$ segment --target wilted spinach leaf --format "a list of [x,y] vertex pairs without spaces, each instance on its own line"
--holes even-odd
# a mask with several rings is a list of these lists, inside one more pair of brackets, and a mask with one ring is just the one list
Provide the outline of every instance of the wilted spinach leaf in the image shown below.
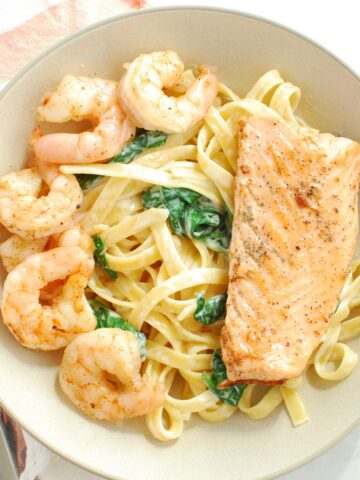
[[127,164],[134,160],[136,156],[148,149],[163,146],[168,138],[168,134],[163,132],[157,131],[149,131],[136,137],[133,141],[126,144],[121,152],[110,160],[110,162],[115,163],[123,163]]
[[94,313],[97,319],[97,328],[117,328],[134,333],[138,340],[140,345],[141,358],[144,359],[146,355],[146,336],[130,324],[119,315],[115,312],[109,309],[104,305],[100,302],[95,300],[90,300],[89,302]]
[[180,188],[152,187],[143,193],[142,200],[145,209],[152,208],[166,208],[169,212],[169,222],[172,229],[178,235],[203,241],[208,247],[216,251],[225,252],[229,247],[231,236],[231,227],[226,210],[218,207],[208,198],[190,189]]
[[[112,158],[108,163],[124,163],[126,164],[132,162],[137,155],[150,148],[160,147],[160,146],[164,145],[168,137],[168,134],[160,131],[149,131],[138,136],[132,141],[126,144],[120,153]],[[85,190],[95,185],[102,177],[101,175],[81,174],[77,174],[76,176],[81,188]]]
[[220,389],[216,387],[218,384],[227,379],[227,375],[226,368],[221,356],[221,350],[217,348],[214,352],[212,367],[212,373],[204,372],[202,376],[204,382],[207,386],[210,391],[216,395],[219,399],[225,403],[233,406],[237,406],[244,391],[247,385],[236,385],[229,388]]
[[224,318],[226,313],[226,307],[227,295],[226,293],[218,295],[211,297],[207,302],[205,299],[204,294],[201,293],[197,295],[197,306],[196,310],[194,314],[194,318],[198,321],[204,324],[211,324],[215,322]]
[[75,174],[75,175],[82,190],[86,190],[93,187],[97,185],[103,177],[99,175],[85,174]]
[[108,264],[105,253],[105,245],[102,239],[99,235],[97,235],[93,237],[93,241],[95,246],[94,258],[95,262],[96,265],[103,268],[113,280],[117,278],[117,274],[115,271],[111,270]]

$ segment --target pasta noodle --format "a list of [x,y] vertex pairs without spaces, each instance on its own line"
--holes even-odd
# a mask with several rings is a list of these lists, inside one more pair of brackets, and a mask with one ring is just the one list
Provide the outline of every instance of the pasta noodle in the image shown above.
[[[101,233],[107,248],[107,258],[110,268],[119,273],[114,281],[97,271],[91,279],[90,288],[97,296],[112,304],[114,309],[135,327],[148,333],[147,356],[143,369],[152,382],[162,381],[166,389],[165,404],[145,417],[147,425],[153,436],[162,441],[174,440],[181,435],[185,423],[196,413],[207,422],[221,422],[239,410],[252,419],[263,419],[281,404],[285,406],[294,425],[299,425],[309,419],[299,393],[301,379],[290,380],[285,385],[271,387],[261,399],[253,403],[255,384],[246,388],[237,407],[222,403],[206,386],[201,377],[202,372],[211,368],[212,352],[219,347],[219,327],[214,324],[205,329],[194,318],[197,294],[214,295],[225,292],[228,280],[227,263],[224,254],[213,251],[202,242],[175,235],[167,225],[168,211],[160,208],[143,210],[140,195],[151,186],[174,187],[185,187],[207,197],[220,206],[227,206],[231,212],[234,207],[233,194],[237,152],[237,122],[245,114],[259,115],[265,112],[275,118],[282,117],[291,124],[304,123],[294,115],[302,93],[298,87],[283,80],[276,70],[271,70],[261,77],[243,99],[224,85],[220,85],[217,101],[201,123],[187,133],[170,135],[165,145],[139,155],[131,164],[70,165],[60,168],[65,173],[86,173],[106,176],[101,184],[85,193],[81,224],[90,235]],[[360,305],[360,260],[355,260],[341,296],[340,302],[323,339],[309,364],[321,378],[331,381],[339,381],[350,375],[357,363],[357,355],[344,342],[360,334],[360,316],[353,316],[353,309]]]

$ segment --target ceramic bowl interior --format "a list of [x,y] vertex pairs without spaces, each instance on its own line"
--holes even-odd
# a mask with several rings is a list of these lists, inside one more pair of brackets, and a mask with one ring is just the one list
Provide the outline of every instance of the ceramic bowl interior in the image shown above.
[[[61,353],[35,353],[21,348],[1,324],[0,329],[0,402],[35,436],[63,456],[90,470],[111,478],[159,480],[164,479],[254,479],[275,476],[310,459],[331,445],[352,428],[360,419],[360,404],[357,393],[360,389],[360,369],[338,385],[317,380],[310,369],[301,393],[311,419],[308,423],[294,430],[284,409],[280,408],[264,421],[252,421],[239,414],[221,424],[211,424],[194,417],[187,425],[179,441],[164,444],[152,439],[146,431],[143,420],[136,420],[115,426],[88,420],[63,398],[58,386],[57,375]],[[21,168],[25,158],[28,138],[35,121],[34,111],[44,93],[52,89],[65,74],[94,75],[118,79],[123,71],[122,65],[140,53],[166,49],[175,49],[188,64],[204,63],[216,66],[221,79],[242,96],[257,78],[267,70],[275,68],[288,80],[300,86],[302,91],[301,113],[311,125],[322,130],[359,139],[360,111],[360,80],[341,63],[319,47],[296,34],[273,24],[233,12],[196,8],[173,8],[140,12],[107,21],[74,36],[52,49],[36,61],[11,83],[0,99],[0,138],[1,152],[0,175]],[[360,351],[360,341],[354,341],[353,347]]]

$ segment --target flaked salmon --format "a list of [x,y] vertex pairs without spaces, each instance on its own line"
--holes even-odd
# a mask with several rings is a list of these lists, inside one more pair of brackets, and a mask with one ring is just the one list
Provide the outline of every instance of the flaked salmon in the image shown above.
[[344,282],[349,272],[351,260],[354,252],[358,227],[357,201],[360,167],[360,144],[304,127],[293,127],[281,120],[251,117],[240,122],[240,146],[235,191],[235,210],[230,251],[230,270],[226,318],[221,337],[223,357],[230,382],[245,383],[281,383],[302,373],[314,349],[318,346],[337,305]]

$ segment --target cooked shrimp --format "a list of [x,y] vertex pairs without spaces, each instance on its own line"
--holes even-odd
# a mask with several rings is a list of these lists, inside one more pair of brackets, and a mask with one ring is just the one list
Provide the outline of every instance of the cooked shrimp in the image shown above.
[[33,142],[33,146],[36,157],[41,161],[63,164],[82,163],[91,163],[105,160],[119,153],[125,143],[135,135],[135,128],[126,115],[117,100],[116,91],[116,83],[111,81],[98,78],[77,77],[68,75],[63,78],[56,91],[43,100],[44,105],[38,108],[38,119],[42,121],[61,123],[71,120],[78,121],[89,120],[96,126],[92,132],[87,131],[79,134],[71,133],[57,133],[45,135]]
[[[55,234],[47,239],[46,250],[49,250],[58,247],[79,247],[87,253],[93,259],[94,244],[92,238],[77,225],[71,227],[60,234]],[[45,288],[41,289],[40,296],[41,301],[49,301],[60,294],[66,279],[64,280],[60,280],[54,281],[47,285]]]
[[86,232],[82,230],[80,226],[74,225],[60,234],[56,234],[52,236],[49,240],[47,244],[47,249],[58,247],[79,247],[86,252],[92,257],[94,250],[94,244],[92,239]]
[[42,184],[42,178],[37,168],[30,168],[6,175],[0,179],[0,222],[11,232],[25,238],[41,238],[65,229],[67,224],[71,222],[73,215],[80,206],[82,199],[82,191],[74,175],[67,175],[59,174],[54,177],[49,184],[49,194],[38,197],[41,192]]
[[61,81],[55,92],[45,95],[42,101],[44,105],[37,108],[38,120],[56,123],[63,123],[71,120],[80,121],[86,119],[92,120],[99,117],[102,113],[110,108],[116,102],[116,82],[104,79],[98,78],[77,77],[72,75],[66,75]]
[[[90,236],[85,233],[79,226],[74,226],[60,234],[55,234],[50,237],[45,237],[38,239],[28,240],[15,235],[10,237],[0,245],[0,255],[4,268],[8,273],[28,257],[33,254],[61,246],[62,247],[70,247],[74,246],[82,248],[86,252],[92,257],[94,249],[94,244]],[[65,280],[57,280],[49,284],[39,292],[41,301],[49,301],[61,293]]]
[[[59,166],[53,163],[39,161],[34,155],[34,159],[28,167],[33,167],[37,168],[44,182],[48,185],[53,181],[55,177],[61,174]],[[41,138],[41,135],[39,127],[36,127],[33,132],[30,140],[30,144],[34,145],[37,140]]]
[[184,95],[174,97],[166,95],[164,90],[173,88],[182,76],[184,69],[184,65],[177,53],[170,51],[165,51],[141,55],[128,65],[127,70],[121,80],[119,91],[119,97],[123,106],[136,126],[150,130],[159,130],[171,133],[178,132],[183,132],[189,129],[201,120],[215,100],[218,89],[218,81],[216,75],[210,72],[207,66],[200,66],[199,75],[193,82]]
[[19,264],[28,257],[33,254],[43,251],[48,240],[46,237],[38,239],[30,240],[24,239],[16,235],[13,235],[10,237],[0,245],[0,256],[4,267],[7,272],[9,272],[15,268]]
[[[97,323],[84,294],[84,290],[94,268],[94,262],[90,255],[79,247],[59,247],[44,252],[32,255],[25,260],[9,273],[4,284],[2,307],[3,321],[23,347],[40,350],[54,350],[62,348],[69,344],[75,337],[81,333],[93,330]],[[49,284],[60,280],[65,280],[60,294],[51,300],[49,305],[42,305],[40,299],[40,291]]]
[[65,350],[60,370],[60,384],[67,397],[81,410],[90,417],[111,422],[116,422],[122,419],[145,415],[160,406],[164,401],[164,389],[162,384],[152,385],[140,374],[141,360],[139,342],[133,333],[116,328],[105,328],[81,335],[72,342]]

